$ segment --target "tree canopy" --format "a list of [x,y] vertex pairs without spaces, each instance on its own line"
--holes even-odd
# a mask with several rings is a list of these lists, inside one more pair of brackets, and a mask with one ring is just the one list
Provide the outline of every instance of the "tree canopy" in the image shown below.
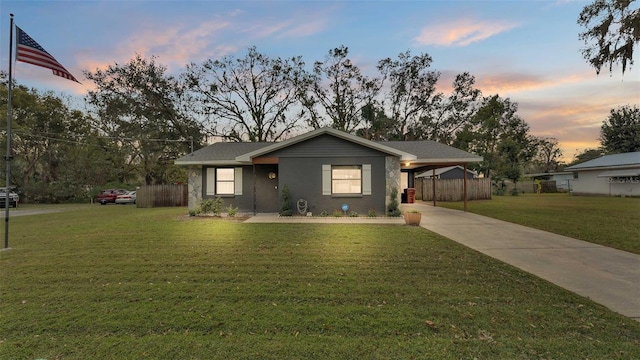
[[433,59],[427,54],[422,54],[412,57],[409,50],[398,55],[397,59],[393,60],[389,58],[381,60],[378,64],[378,69],[389,82],[389,90],[385,96],[386,104],[390,111],[390,116],[394,121],[389,135],[395,140],[403,140],[419,138],[420,129],[419,122],[422,118],[429,117],[433,104],[437,101],[438,95],[435,87],[440,75],[437,71],[429,70]]
[[[146,58],[138,54],[126,63],[84,72],[86,78],[94,83],[95,88],[86,94],[84,110],[71,109],[58,96],[17,86],[14,95],[16,126],[15,154],[20,158],[15,165],[20,178],[14,180],[24,189],[42,189],[41,194],[60,186],[56,199],[72,198],[84,188],[112,184],[150,184],[186,181],[186,171],[173,165],[173,160],[203,146],[209,141],[246,141],[259,142],[282,141],[297,131],[328,126],[373,140],[433,140],[481,155],[485,160],[474,169],[488,176],[498,176],[516,181],[535,155],[537,163],[546,169],[559,166],[557,140],[531,137],[527,123],[517,114],[518,104],[497,94],[485,96],[475,87],[475,77],[467,72],[456,75],[448,94],[438,91],[440,72],[431,68],[432,58],[426,53],[412,55],[408,50],[393,58],[385,58],[367,70],[376,74],[367,74],[351,60],[346,45],[329,50],[322,61],[316,61],[309,70],[301,57],[282,58],[269,56],[252,47],[240,57],[230,56],[188,64],[180,75],[172,76],[155,57]],[[617,117],[610,120],[610,128],[621,126]]]
[[[323,61],[315,61],[313,68],[313,72],[309,74],[306,86],[300,94],[303,110],[301,114],[312,128],[317,128],[328,125],[336,129],[350,133],[354,133],[362,124],[361,108],[374,102],[382,87],[382,80],[378,78],[370,78],[362,74],[361,70],[348,58],[349,52],[348,47],[342,46],[330,50]],[[330,124],[325,123],[323,114],[329,118]]]
[[599,75],[603,66],[608,65],[611,73],[614,65],[618,64],[622,66],[622,73],[626,72],[627,66],[633,65],[633,59],[634,47],[640,39],[640,10],[637,6],[636,0],[596,0],[585,6],[581,12],[577,21],[585,30],[578,35],[580,39],[584,41],[586,46],[582,51],[583,56]]
[[607,119],[603,121],[601,128],[600,135],[601,146],[606,153],[610,154],[640,151],[640,108],[637,106],[623,106],[616,109],[612,109]]
[[88,92],[86,101],[94,115],[94,126],[107,141],[115,144],[118,151],[114,153],[124,165],[122,177],[118,180],[124,181],[141,177],[146,184],[164,183],[171,180],[168,177],[175,158],[187,152],[194,141],[198,146],[204,139],[199,122],[191,116],[185,101],[184,88],[176,78],[167,74],[166,67],[157,63],[154,58],[147,59],[138,55],[124,65],[112,64],[106,70],[84,71],[86,78],[94,82],[96,89]]

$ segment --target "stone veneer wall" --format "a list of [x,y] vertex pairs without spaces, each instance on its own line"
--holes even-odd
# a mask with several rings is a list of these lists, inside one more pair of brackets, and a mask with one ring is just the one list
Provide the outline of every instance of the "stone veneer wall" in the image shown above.
[[401,172],[401,168],[400,159],[397,157],[387,156],[385,160],[386,187],[385,198],[385,215],[390,201],[390,197],[392,189],[394,188],[398,191],[397,195],[398,205],[401,201],[401,188],[400,190],[401,178],[400,176]]
[[196,166],[190,166],[188,169],[188,209],[193,211],[198,204],[199,204],[202,199],[202,188],[203,184],[202,167]]

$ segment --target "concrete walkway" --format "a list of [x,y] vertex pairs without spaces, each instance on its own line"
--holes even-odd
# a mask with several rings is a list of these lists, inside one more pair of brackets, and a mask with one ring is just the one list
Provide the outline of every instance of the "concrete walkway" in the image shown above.
[[487,255],[519,268],[605,306],[614,311],[631,318],[640,321],[640,255],[634,254],[579,240],[466,212],[436,207],[424,203],[402,204],[402,209],[417,209],[423,214],[420,226],[425,228]]
[[331,216],[323,217],[305,217],[299,216],[281,217],[276,213],[260,213],[244,221],[247,223],[352,223],[387,224],[395,224],[400,225],[404,224],[403,218],[383,217],[335,217]]

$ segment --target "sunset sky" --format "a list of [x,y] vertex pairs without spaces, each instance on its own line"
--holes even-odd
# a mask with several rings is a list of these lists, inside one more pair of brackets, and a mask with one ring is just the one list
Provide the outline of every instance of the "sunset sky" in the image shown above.
[[[163,1],[0,1],[0,59],[2,71],[9,71],[9,14],[14,13],[15,24],[25,31],[74,75],[83,85],[52,75],[50,70],[23,63],[14,64],[14,76],[18,83],[31,87],[80,97],[93,85],[81,75],[83,70],[93,71],[115,63],[124,64],[137,53],[147,57],[153,55],[173,73],[180,73],[188,62],[198,63],[228,55],[244,57],[248,48],[255,45],[258,51],[273,57],[302,56],[310,70],[314,61],[322,60],[329,49],[344,45],[349,48],[351,59],[367,74],[376,76],[375,66],[379,60],[410,50],[413,55],[428,53],[433,59],[432,69],[442,72],[438,89],[446,93],[455,75],[466,71],[475,76],[477,86],[485,96],[497,94],[519,104],[518,114],[530,125],[532,135],[558,138],[566,161],[584,149],[598,147],[599,128],[611,110],[623,105],[640,105],[640,64],[636,64],[622,76],[621,68],[606,69],[598,76],[582,57],[580,51],[584,44],[577,38],[581,29],[576,22],[581,9],[592,1],[548,0],[544,1]],[[635,59],[640,59],[636,46]]]

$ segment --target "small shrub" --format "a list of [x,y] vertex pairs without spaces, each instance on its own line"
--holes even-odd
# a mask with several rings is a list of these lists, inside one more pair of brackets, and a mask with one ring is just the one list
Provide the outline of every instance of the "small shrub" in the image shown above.
[[213,206],[212,211],[214,216],[221,216],[222,213],[224,208],[224,200],[220,197],[218,196],[213,202]]
[[189,216],[193,217],[197,215],[197,211],[196,209],[198,208],[194,208],[194,209],[189,210],[188,215],[189,213]]
[[333,211],[333,216],[336,217],[341,217],[343,216],[343,212],[340,210],[337,209]]
[[376,217],[377,215],[376,211],[374,209],[370,209],[367,214],[368,217]]
[[292,216],[293,214],[293,210],[291,204],[288,186],[285,184],[282,189],[282,201],[280,213],[281,216]]
[[359,216],[358,212],[354,211],[350,211],[349,213],[349,217],[357,217]]
[[320,212],[319,216],[322,217],[328,217],[329,215],[330,214],[326,211],[324,210]]
[[519,190],[515,188],[511,190],[511,195],[514,196],[518,196],[519,194]]
[[233,207],[233,206],[231,203],[227,209],[227,213],[229,217],[235,217],[237,215],[238,209],[237,207]]
[[399,208],[397,207],[399,206],[397,198],[398,192],[397,188],[393,188],[391,191],[390,196],[390,201],[388,205],[387,210],[388,216],[393,217],[397,217],[401,216],[401,212]]
[[209,198],[207,199],[202,199],[199,205],[198,204],[199,210],[197,213],[202,214],[208,214],[213,212],[214,204],[214,200]]

